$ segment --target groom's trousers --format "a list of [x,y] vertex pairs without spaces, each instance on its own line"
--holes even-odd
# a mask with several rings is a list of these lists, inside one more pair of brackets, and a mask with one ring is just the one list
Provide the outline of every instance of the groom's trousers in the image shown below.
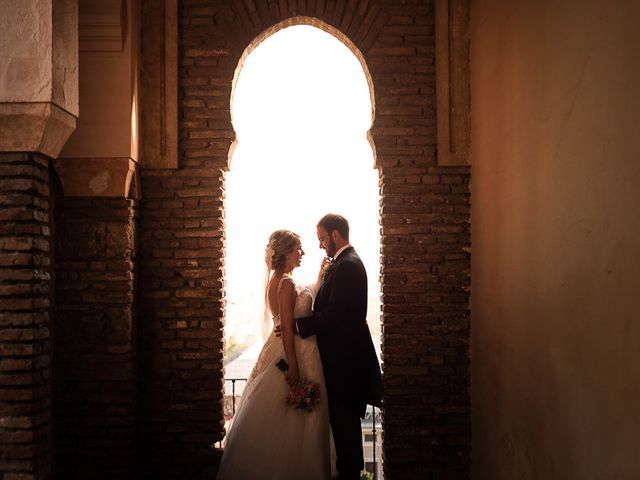
[[339,473],[339,479],[352,479],[359,480],[361,471],[364,467],[361,424],[359,415],[345,405],[338,399],[334,399],[329,397],[329,408],[330,422],[336,450],[337,459],[336,466]]

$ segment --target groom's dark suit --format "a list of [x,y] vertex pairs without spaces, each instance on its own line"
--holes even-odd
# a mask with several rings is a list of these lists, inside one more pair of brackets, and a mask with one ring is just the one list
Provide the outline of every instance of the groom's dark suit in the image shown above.
[[329,268],[316,298],[312,316],[299,319],[297,323],[300,334],[304,338],[315,334],[322,362],[329,400],[330,419],[337,453],[337,466],[342,475],[359,473],[363,466],[360,417],[364,417],[367,403],[381,407],[382,395],[381,372],[366,320],[367,300],[367,278],[365,269],[360,258],[352,247],[347,247],[334,261]]

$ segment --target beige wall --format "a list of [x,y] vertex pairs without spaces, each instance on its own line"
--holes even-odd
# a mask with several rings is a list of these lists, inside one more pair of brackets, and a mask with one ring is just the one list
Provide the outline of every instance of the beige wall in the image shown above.
[[[80,6],[80,24],[81,30],[79,63],[80,71],[80,114],[75,131],[64,147],[60,156],[64,158],[129,158],[137,160],[138,156],[137,115],[137,77],[139,25],[137,0],[129,0],[121,4],[126,9],[123,16],[120,11],[120,2],[107,1],[111,9],[106,9],[97,1],[83,1]],[[115,21],[119,22],[103,35],[104,25]]]
[[472,166],[472,334],[473,478],[478,479],[640,479],[640,188],[640,28],[640,3],[634,0],[617,1],[471,0]]
[[77,65],[78,61],[77,28],[77,7],[72,0],[24,0],[19,2],[8,0],[0,0],[0,17],[1,21],[0,36],[0,103],[41,103],[52,102],[73,115],[78,115],[78,86]]
[[[0,44],[3,48],[0,52],[0,58],[3,66],[0,70],[0,102],[47,102],[52,100],[52,33],[53,29],[52,18],[52,3],[45,1],[33,1],[27,4],[23,4],[2,0],[0,4],[0,12],[3,18],[2,27],[0,31]],[[22,33],[25,29],[30,30],[32,35],[26,36]]]
[[80,113],[75,131],[68,140],[54,164],[66,196],[96,196],[136,198],[139,194],[137,187],[137,162],[139,157],[138,110],[139,41],[140,33],[139,0],[82,0],[79,5],[79,27]]
[[78,112],[78,3],[73,0],[0,0],[0,152],[38,152],[51,157],[56,157],[74,129]]

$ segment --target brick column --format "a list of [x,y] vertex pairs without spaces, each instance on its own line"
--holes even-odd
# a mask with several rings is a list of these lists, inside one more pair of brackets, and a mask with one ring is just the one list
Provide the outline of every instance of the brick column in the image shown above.
[[63,197],[57,206],[56,217],[55,400],[55,419],[56,469],[58,478],[135,478],[136,433],[135,422],[137,396],[135,307],[136,201],[122,198],[93,198]]
[[383,168],[382,181],[384,193],[382,203],[384,328],[383,351],[384,373],[384,465],[386,477],[407,479],[470,478],[470,424],[469,293],[470,278],[469,173],[467,167],[439,167],[415,164],[404,166],[391,160],[388,167]]
[[141,384],[140,436],[141,474],[148,478],[202,479],[215,477],[216,453],[210,446],[223,437],[222,394],[222,329],[224,312],[223,287],[223,171],[215,168],[204,158],[186,160],[184,168],[177,170],[143,170],[142,186],[145,196],[141,204],[140,233],[140,320],[139,325]]
[[0,476],[6,479],[30,478],[39,479],[48,478],[51,473],[51,357],[50,305],[49,295],[51,284],[49,209],[49,159],[34,153],[0,153]]
[[52,335],[50,295],[52,290],[50,179],[50,158],[55,158],[75,127],[78,110],[77,2],[70,0],[25,0],[20,2],[0,1],[0,45],[3,61],[0,70],[0,199],[0,477],[6,480],[51,478],[53,474],[52,457]]
[[[141,379],[140,452],[140,475],[156,479],[214,479],[220,452],[210,447],[225,436],[222,407],[224,292],[224,174],[233,133],[230,124],[231,79],[238,60],[230,56],[215,31],[212,1],[181,2],[178,10],[175,0],[158,1],[146,0],[142,2],[143,16],[142,53],[144,68],[141,78],[141,111],[145,111],[142,149],[140,229],[140,311],[139,334]],[[180,38],[174,37],[176,24],[180,25]],[[213,58],[201,52],[213,49]],[[172,57],[179,53],[179,61]]]
[[470,236],[470,167],[440,166],[443,153],[438,150],[435,91],[436,82],[434,24],[434,2],[394,2],[386,7],[391,16],[379,39],[367,56],[376,90],[376,118],[372,130],[378,154],[381,192],[383,323],[384,403],[383,422],[385,479],[410,479],[469,478],[471,433],[470,416],[469,306]]

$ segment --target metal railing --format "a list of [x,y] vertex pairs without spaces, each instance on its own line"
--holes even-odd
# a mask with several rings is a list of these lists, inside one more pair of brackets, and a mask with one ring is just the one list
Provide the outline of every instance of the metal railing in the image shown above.
[[229,379],[225,379],[225,382],[230,381],[232,384],[232,418],[235,414],[236,400],[235,390],[235,386],[237,381],[242,381],[246,382],[248,380],[245,378],[231,378]]
[[[379,410],[373,405],[370,417],[369,415],[365,415],[365,420],[371,417],[372,424],[370,432],[371,432],[372,439],[371,437],[372,450],[373,476],[374,480],[377,480],[378,476],[377,453],[377,435],[378,431],[377,426],[377,421],[378,423],[376,412]],[[225,378],[225,382],[231,382],[231,412],[230,419],[235,415],[236,407],[236,382],[246,382],[247,378]],[[221,449],[221,442],[217,442],[217,447]],[[227,405],[223,406],[226,410]]]

